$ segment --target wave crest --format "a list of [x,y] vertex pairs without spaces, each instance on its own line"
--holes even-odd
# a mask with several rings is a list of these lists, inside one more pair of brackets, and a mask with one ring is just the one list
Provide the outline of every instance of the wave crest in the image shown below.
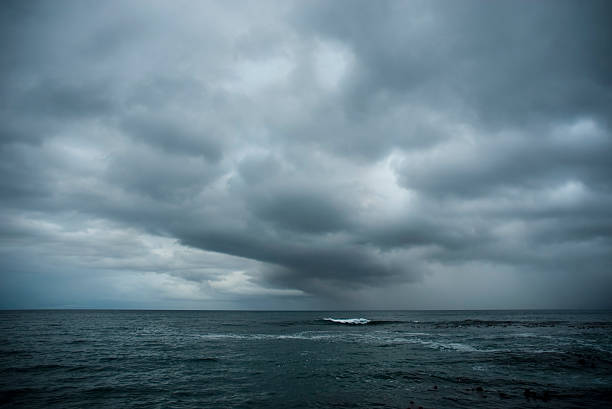
[[327,321],[340,324],[359,325],[365,325],[371,322],[371,320],[364,318],[345,318],[347,319],[333,318],[329,317],[327,318],[323,318],[324,321]]

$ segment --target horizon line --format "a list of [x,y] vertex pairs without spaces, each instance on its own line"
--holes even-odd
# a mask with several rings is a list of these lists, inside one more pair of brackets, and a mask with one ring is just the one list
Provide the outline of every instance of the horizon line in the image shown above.
[[612,311],[612,308],[486,308],[450,309],[446,308],[434,309],[288,309],[286,310],[280,309],[183,309],[171,308],[173,309],[161,308],[118,308],[108,307],[104,308],[90,307],[56,307],[8,308],[0,307],[0,312],[17,311],[148,311],[155,312],[185,311],[194,312],[478,312],[493,311],[498,312],[511,311],[515,312],[524,311],[579,311],[583,312],[588,311]]

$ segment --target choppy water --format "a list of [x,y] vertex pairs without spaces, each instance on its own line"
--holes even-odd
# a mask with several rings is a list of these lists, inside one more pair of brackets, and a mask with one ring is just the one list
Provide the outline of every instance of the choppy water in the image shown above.
[[[62,311],[0,311],[0,405],[8,407],[53,408],[113,407],[156,408],[419,408],[517,408],[612,407],[612,312],[544,312],[540,311],[486,312],[245,312],[171,311]],[[335,322],[335,320],[365,317],[362,321]]]

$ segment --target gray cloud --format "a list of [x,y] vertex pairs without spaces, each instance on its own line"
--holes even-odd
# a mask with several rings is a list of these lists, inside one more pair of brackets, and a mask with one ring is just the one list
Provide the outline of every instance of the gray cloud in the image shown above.
[[237,6],[216,2],[176,4],[64,2],[57,4],[8,2],[0,14],[4,58],[0,64],[0,190],[2,217],[0,278],[5,307],[62,305],[194,308],[610,307],[612,251],[612,137],[609,119],[612,106],[610,5],[606,2],[354,2],[244,2]]
[[612,33],[606,17],[610,11],[610,5],[605,2],[595,2],[586,7],[578,7],[572,2],[539,2],[535,4],[504,2],[496,4],[477,0],[454,4],[446,2],[384,2],[376,4],[346,2],[320,3],[299,18],[307,29],[339,39],[352,49],[360,63],[352,76],[353,85],[347,95],[357,108],[367,108],[376,96],[386,94],[400,99],[416,98],[423,103],[449,109],[461,109],[481,120],[494,122],[493,126],[507,126],[532,120],[546,120],[597,114],[606,119],[610,111],[610,69],[612,64],[609,39]]
[[601,124],[588,120],[553,129],[548,128],[536,130],[537,134],[512,133],[508,135],[493,135],[479,136],[477,145],[470,140],[454,142],[425,153],[421,152],[405,160],[400,169],[401,183],[407,187],[411,187],[434,194],[448,195],[453,194],[473,196],[480,194],[490,194],[505,188],[516,188],[539,189],[573,180],[579,180],[597,190],[608,190],[610,186],[607,179],[612,169],[607,155],[612,147],[608,134],[608,130],[600,128]]

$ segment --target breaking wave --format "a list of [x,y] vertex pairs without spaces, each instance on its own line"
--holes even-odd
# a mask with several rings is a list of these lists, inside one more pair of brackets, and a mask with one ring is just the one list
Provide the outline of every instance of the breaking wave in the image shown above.
[[368,319],[364,318],[351,318],[343,319],[335,318],[331,318],[327,317],[329,318],[323,318],[324,321],[326,321],[339,324],[360,325],[365,325],[371,323],[372,321]]
[[322,318],[319,322],[323,321],[329,324],[354,325],[386,325],[401,324],[412,323],[409,321],[387,320],[373,320],[365,318],[335,318],[330,317],[326,318]]

